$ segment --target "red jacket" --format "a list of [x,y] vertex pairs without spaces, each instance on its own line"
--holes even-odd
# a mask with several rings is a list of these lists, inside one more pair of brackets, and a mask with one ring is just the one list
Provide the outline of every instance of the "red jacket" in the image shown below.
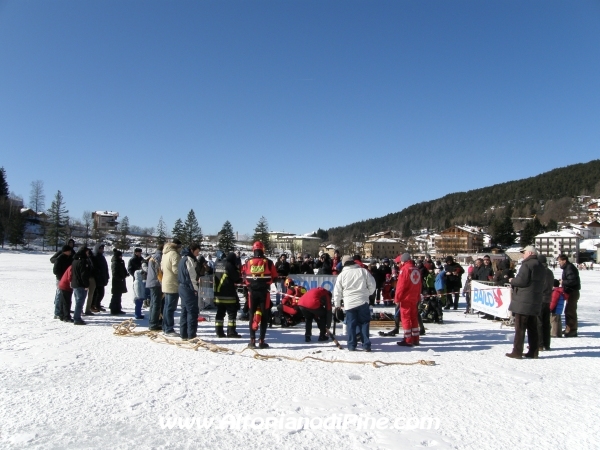
[[282,299],[282,305],[294,306],[298,304],[301,297],[307,292],[306,288],[299,286],[295,286],[291,287],[288,287],[286,295]]
[[58,287],[61,290],[72,292],[71,284],[72,276],[72,266],[69,266],[65,272],[64,273],[59,282]]
[[308,309],[315,309],[324,308],[330,312],[332,308],[332,294],[327,290],[321,287],[317,287],[309,290],[298,300],[298,305]]
[[558,305],[561,293],[562,294],[565,302],[566,300],[567,302],[569,295],[565,293],[562,287],[557,287],[553,289],[552,294],[550,306],[550,311],[554,311]]
[[421,274],[418,268],[416,268],[413,261],[408,261],[402,265],[399,272],[397,284],[396,283],[395,303],[417,303],[420,298],[422,285],[421,278]]
[[278,273],[272,261],[265,257],[253,257],[248,259],[242,268],[242,274],[245,284],[249,285],[251,281],[255,279],[260,280],[269,285],[279,277]]

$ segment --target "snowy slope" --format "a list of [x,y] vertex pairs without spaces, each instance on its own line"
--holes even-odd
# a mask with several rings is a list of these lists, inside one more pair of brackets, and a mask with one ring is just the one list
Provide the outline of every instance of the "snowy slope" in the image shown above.
[[[600,272],[581,271],[580,338],[552,340],[553,351],[543,353],[540,360],[510,360],[503,355],[512,349],[512,331],[486,320],[452,311],[445,313],[446,325],[427,324],[428,332],[420,349],[408,350],[397,347],[394,339],[373,337],[373,353],[339,351],[330,343],[303,343],[303,328],[269,330],[267,338],[273,348],[263,352],[297,357],[312,355],[330,359],[400,361],[435,360],[436,366],[394,366],[377,368],[367,365],[255,360],[247,352],[240,356],[191,351],[153,342],[146,337],[115,337],[111,325],[122,320],[104,313],[89,319],[89,326],[79,327],[53,320],[54,281],[48,255],[0,253],[0,309],[5,324],[0,330],[0,448],[167,448],[283,448],[306,449],[321,448],[382,449],[424,447],[473,449],[490,448],[598,448],[600,408],[595,389],[600,370],[599,321]],[[230,419],[229,414],[275,420],[313,419],[314,426],[297,429],[199,429],[194,421],[191,429],[161,427],[168,417]],[[354,420],[357,415],[398,423],[401,429],[358,429],[350,424],[343,429],[314,429],[321,421]],[[424,421],[423,429],[407,429],[417,418],[440,420],[438,429]],[[211,323],[199,326],[201,337],[215,342]],[[247,341],[222,339],[217,343],[241,350]],[[123,296],[127,311],[134,310],[130,294]],[[247,324],[240,323],[240,332],[247,336]]]

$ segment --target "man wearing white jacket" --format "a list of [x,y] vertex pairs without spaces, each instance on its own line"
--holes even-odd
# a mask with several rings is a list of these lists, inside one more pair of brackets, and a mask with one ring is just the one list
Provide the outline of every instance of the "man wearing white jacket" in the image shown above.
[[369,304],[369,296],[375,292],[376,288],[376,282],[370,273],[365,269],[355,263],[350,256],[346,255],[342,258],[343,271],[338,275],[334,289],[334,301],[336,308],[341,307],[342,299],[344,302],[344,307],[346,315],[346,324],[348,332],[348,351],[356,351],[357,341],[356,330],[359,326],[363,341],[363,349],[369,353],[371,350],[371,342],[369,338],[370,313]]

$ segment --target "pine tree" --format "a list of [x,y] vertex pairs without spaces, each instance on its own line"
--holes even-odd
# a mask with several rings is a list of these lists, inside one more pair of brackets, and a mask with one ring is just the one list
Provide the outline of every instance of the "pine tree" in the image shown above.
[[129,225],[129,221],[128,216],[124,216],[119,226],[119,237],[115,245],[116,248],[123,251],[126,251],[130,249],[130,243],[128,237],[127,237],[130,231]]
[[193,209],[191,209],[188,214],[185,222],[183,226],[182,235],[181,241],[183,246],[189,247],[192,243],[196,243],[200,244],[202,240],[202,232],[197,220]]
[[498,220],[493,223],[491,228],[492,242],[503,247],[508,247],[514,243],[516,238],[516,234],[514,230],[512,219],[506,215],[502,221]]
[[520,244],[523,248],[528,245],[533,245],[535,240],[535,236],[536,236],[544,231],[544,228],[541,223],[537,217],[532,220],[527,222],[525,226],[521,232]]
[[158,223],[157,228],[157,237],[156,241],[158,245],[163,245],[167,242],[166,225],[164,221],[163,222],[163,217],[161,216]]
[[270,252],[271,248],[271,244],[270,239],[267,220],[263,215],[259,220],[259,221],[254,231],[254,234],[252,238],[252,242],[260,241],[264,245],[265,249],[265,253]]
[[558,231],[558,223],[556,220],[552,219],[550,220],[549,220],[546,226],[546,229],[549,233],[550,232]]
[[9,186],[7,182],[6,172],[4,168],[5,167],[0,167],[0,199],[5,199],[8,197],[9,193]]
[[11,219],[8,226],[8,240],[10,244],[14,247],[25,244],[24,237],[25,237],[26,221],[24,216],[17,208],[13,208]]
[[45,184],[40,179],[35,181],[31,182],[31,186],[29,207],[37,213],[45,209],[45,196],[43,188]]
[[46,231],[49,246],[54,246],[56,252],[61,241],[66,241],[67,237],[68,211],[65,207],[65,203],[61,191],[59,190],[51,204],[51,205],[47,212],[48,218],[48,225]]
[[223,226],[219,234],[219,239],[218,243],[219,249],[226,253],[234,251],[236,242],[234,232],[231,223],[228,221],[226,221]]
[[172,230],[172,235],[173,239],[177,239],[183,242],[182,240],[183,236],[183,231],[184,225],[183,227],[183,222],[180,218],[175,221],[175,222],[174,226]]

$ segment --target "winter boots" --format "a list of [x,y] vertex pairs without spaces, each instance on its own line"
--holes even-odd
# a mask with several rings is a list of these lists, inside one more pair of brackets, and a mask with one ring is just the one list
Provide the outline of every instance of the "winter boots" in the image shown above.
[[235,324],[233,325],[228,325],[227,330],[227,337],[234,338],[240,338],[243,336],[238,333],[237,333]]
[[[259,341],[258,348],[262,349],[266,349],[270,347],[269,346],[264,340],[265,339],[262,339]],[[251,337],[250,342],[246,348],[255,349],[257,348],[255,341],[256,340],[252,338]]]
[[222,325],[217,325],[215,326],[215,330],[217,337],[222,338],[226,337],[226,334],[225,336],[223,325],[221,324]]

